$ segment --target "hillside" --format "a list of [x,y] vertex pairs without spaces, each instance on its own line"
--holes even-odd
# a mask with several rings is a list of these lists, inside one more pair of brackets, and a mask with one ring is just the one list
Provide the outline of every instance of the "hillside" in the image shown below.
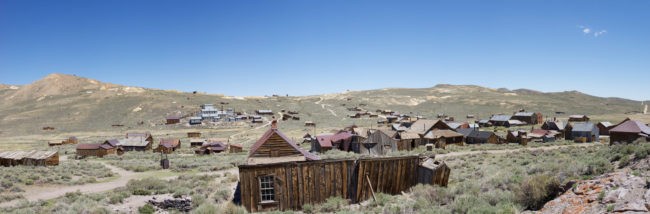
[[71,132],[116,130],[112,125],[124,125],[120,129],[136,129],[149,130],[179,128],[184,126],[169,127],[162,125],[164,117],[171,113],[189,114],[198,110],[200,104],[227,102],[226,106],[239,111],[252,113],[255,109],[271,109],[278,113],[280,109],[300,111],[301,120],[288,122],[282,127],[293,130],[304,130],[302,124],[306,119],[316,122],[321,130],[353,124],[368,126],[376,123],[376,119],[363,118],[359,119],[345,118],[349,112],[346,107],[359,106],[369,111],[380,109],[391,109],[398,112],[417,114],[430,117],[438,113],[443,113],[463,120],[468,113],[484,118],[496,113],[510,113],[523,108],[529,111],[537,111],[552,117],[556,111],[566,112],[565,116],[569,114],[586,114],[590,115],[619,114],[640,111],[640,102],[617,98],[601,98],[574,91],[555,93],[545,93],[524,89],[513,90],[503,89],[492,89],[478,86],[462,85],[437,85],[433,87],[412,89],[398,88],[359,91],[313,96],[291,97],[230,97],[221,95],[197,94],[123,86],[80,77],[62,74],[52,74],[29,85],[0,87],[0,135],[13,136],[42,132],[41,127],[50,126],[57,128],[53,132],[62,133]]

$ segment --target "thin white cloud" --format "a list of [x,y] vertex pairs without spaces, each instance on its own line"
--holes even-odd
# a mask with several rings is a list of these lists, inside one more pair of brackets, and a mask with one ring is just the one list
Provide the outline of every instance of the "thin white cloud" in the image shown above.
[[593,29],[589,27],[581,25],[576,26],[580,29],[581,29],[582,33],[585,35],[597,37],[601,36],[607,33],[607,30],[602,30],[596,31]]
[[594,33],[594,37],[597,37],[602,35],[608,32],[606,30],[602,30]]

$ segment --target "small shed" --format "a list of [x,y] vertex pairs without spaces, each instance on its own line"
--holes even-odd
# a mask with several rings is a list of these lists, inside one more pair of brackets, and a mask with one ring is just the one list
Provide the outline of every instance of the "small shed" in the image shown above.
[[190,143],[190,147],[199,147],[203,145],[206,141],[205,139],[194,138],[190,138],[192,139],[189,139]]
[[305,121],[305,126],[311,126],[312,127],[317,125],[312,121]]
[[437,185],[445,187],[447,186],[451,169],[443,162],[434,160],[433,158],[426,158],[418,167],[418,183],[422,184]]
[[172,116],[167,116],[166,119],[166,125],[176,124],[180,123],[181,117],[182,116],[174,115],[170,115]]
[[[463,142],[463,135],[461,134],[448,129],[433,129],[425,134],[423,137],[427,143],[431,143],[438,144],[443,141],[446,144],[462,144]],[[441,146],[444,147],[444,145]]]
[[273,115],[273,111],[271,110],[263,109],[258,110],[254,111],[257,113],[255,114],[262,115]]
[[201,132],[187,132],[187,137],[190,138],[200,138],[201,136]]
[[229,152],[232,153],[239,153],[243,152],[243,146],[240,144],[231,144],[227,147],[229,147]]

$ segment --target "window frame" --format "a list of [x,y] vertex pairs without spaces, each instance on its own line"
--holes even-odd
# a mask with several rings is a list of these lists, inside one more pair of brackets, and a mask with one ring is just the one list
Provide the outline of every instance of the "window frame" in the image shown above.
[[264,204],[273,203],[277,202],[275,192],[276,194],[275,185],[275,176],[273,175],[263,175],[258,177],[259,192],[260,198],[260,203]]

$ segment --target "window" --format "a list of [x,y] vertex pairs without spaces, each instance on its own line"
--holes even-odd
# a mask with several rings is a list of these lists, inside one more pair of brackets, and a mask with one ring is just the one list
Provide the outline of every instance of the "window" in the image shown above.
[[268,175],[266,176],[262,176],[259,178],[260,186],[261,202],[274,202],[275,200],[274,178],[272,175]]

